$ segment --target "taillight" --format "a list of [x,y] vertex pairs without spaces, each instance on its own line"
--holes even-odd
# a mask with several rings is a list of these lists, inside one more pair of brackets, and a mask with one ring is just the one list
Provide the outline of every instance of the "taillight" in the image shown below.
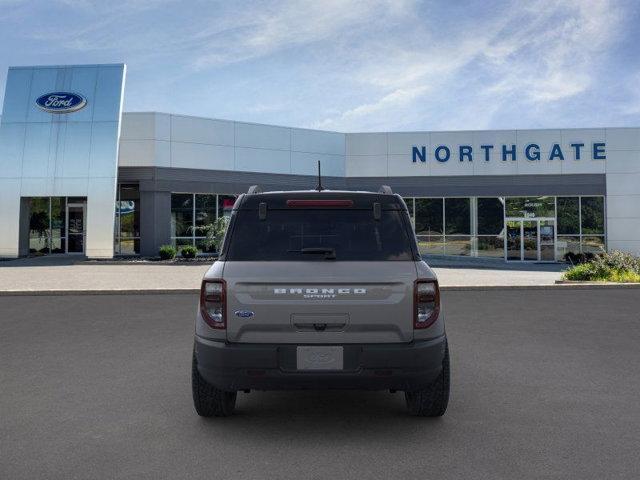
[[414,288],[414,328],[419,329],[429,328],[438,318],[440,310],[440,294],[437,280],[416,280]]
[[217,329],[222,329],[226,328],[226,283],[222,280],[208,280],[206,279],[202,281],[200,300],[200,310],[203,318],[210,327]]

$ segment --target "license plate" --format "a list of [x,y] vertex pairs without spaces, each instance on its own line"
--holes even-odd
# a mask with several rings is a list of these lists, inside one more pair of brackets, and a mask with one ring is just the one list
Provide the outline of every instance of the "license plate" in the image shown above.
[[343,370],[343,346],[297,346],[297,370]]

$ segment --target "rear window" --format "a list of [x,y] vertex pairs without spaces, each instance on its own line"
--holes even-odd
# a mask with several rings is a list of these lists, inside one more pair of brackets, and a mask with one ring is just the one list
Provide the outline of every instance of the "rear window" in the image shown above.
[[259,220],[257,210],[241,210],[236,212],[225,259],[239,261],[326,261],[327,259],[339,261],[404,261],[413,260],[411,242],[403,217],[407,212],[383,210],[379,221],[374,220],[372,210],[312,210],[297,209],[293,210],[269,210],[265,220]]

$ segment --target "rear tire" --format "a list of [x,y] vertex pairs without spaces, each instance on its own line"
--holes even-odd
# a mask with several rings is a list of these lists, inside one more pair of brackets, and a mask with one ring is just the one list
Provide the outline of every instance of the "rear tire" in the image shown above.
[[436,417],[444,415],[448,405],[450,389],[450,365],[448,343],[445,348],[445,353],[442,365],[442,371],[434,381],[425,389],[412,392],[405,392],[405,400],[410,414],[415,416],[432,417]]
[[198,415],[204,417],[224,417],[232,415],[235,407],[237,392],[229,392],[218,389],[205,381],[198,371],[196,360],[194,355],[192,361],[192,391],[194,406]]

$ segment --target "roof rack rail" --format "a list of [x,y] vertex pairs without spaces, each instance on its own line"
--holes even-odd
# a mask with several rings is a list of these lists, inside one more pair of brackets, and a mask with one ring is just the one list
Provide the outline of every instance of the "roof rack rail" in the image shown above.
[[250,186],[247,192],[248,195],[257,194],[262,192],[261,188],[257,185],[254,185]]
[[378,193],[385,194],[389,194],[389,195],[393,194],[392,188],[387,185],[382,185],[379,190]]

